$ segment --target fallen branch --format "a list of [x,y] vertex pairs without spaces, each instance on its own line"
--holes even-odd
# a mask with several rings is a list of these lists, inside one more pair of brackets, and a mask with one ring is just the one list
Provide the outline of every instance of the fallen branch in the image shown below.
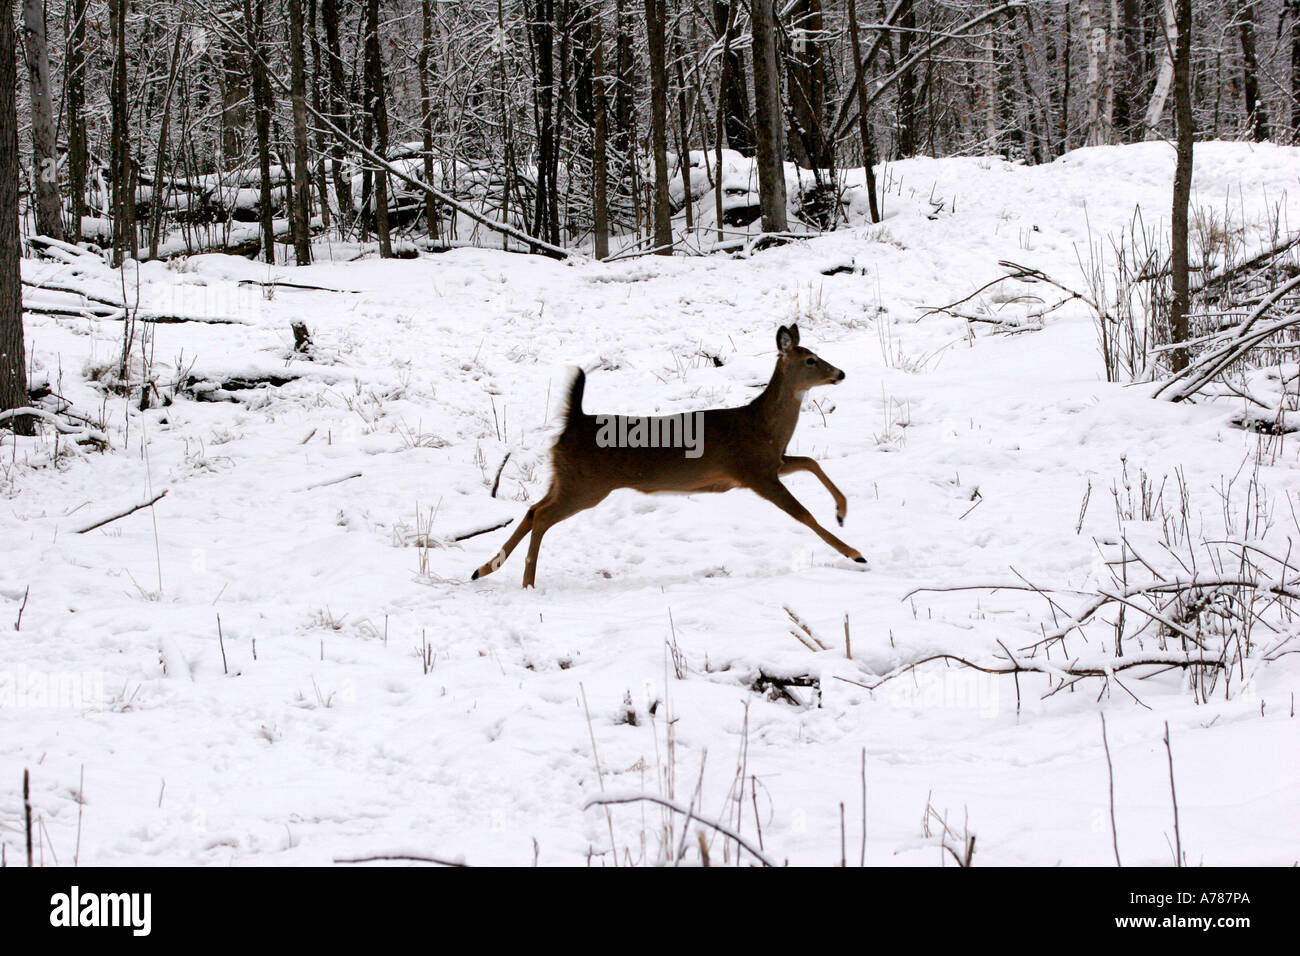
[[872,690],[927,663],[939,660],[949,661],[980,672],[998,675],[1026,673],[1040,673],[1059,678],[1077,678],[1092,677],[1113,678],[1116,673],[1138,667],[1157,666],[1164,668],[1202,666],[1223,669],[1229,665],[1222,659],[1203,655],[1195,656],[1180,652],[1150,652],[1106,658],[1094,661],[1082,662],[1078,658],[1068,663],[1056,664],[1030,657],[984,662],[973,661],[955,654],[940,652],[903,665],[876,677],[875,683],[865,683],[836,675],[836,679],[868,690]]
[[336,864],[358,864],[383,861],[402,861],[421,862],[450,867],[469,868],[470,865],[464,862],[435,857],[400,854],[381,854],[372,856],[349,858],[336,858],[332,861]]
[[1256,329],[1252,328],[1260,318],[1288,294],[1300,288],[1300,274],[1275,289],[1258,304],[1241,324],[1220,335],[1227,342],[1203,354],[1185,368],[1162,382],[1152,393],[1152,397],[1177,402],[1191,397],[1231,364],[1239,360],[1251,349],[1278,332],[1300,324],[1300,313],[1292,313]]
[[148,500],[139,503],[127,509],[98,520],[76,530],[76,534],[84,534],[143,509],[151,506],[167,495],[168,489],[164,490]]
[[62,434],[72,436],[79,442],[92,442],[107,446],[109,442],[107,435],[100,430],[90,426],[77,427],[64,421],[55,414],[44,409],[26,406],[0,412],[0,423],[16,418],[31,417],[36,418],[50,425]]
[[363,473],[359,471],[337,477],[306,485],[296,490],[301,492],[329,486],[345,482],[357,478],[362,477]]
[[506,527],[513,523],[514,518],[508,518],[491,525],[451,536],[450,540],[454,542],[462,541]]

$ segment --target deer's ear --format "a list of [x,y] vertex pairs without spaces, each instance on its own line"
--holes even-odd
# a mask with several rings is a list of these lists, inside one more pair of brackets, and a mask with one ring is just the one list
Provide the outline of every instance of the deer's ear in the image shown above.
[[793,349],[797,341],[797,332],[785,326],[781,326],[778,330],[776,338],[778,349],[782,353],[787,353]]
[[788,330],[793,340],[793,345],[798,346],[800,339],[800,334],[796,323],[792,323]]

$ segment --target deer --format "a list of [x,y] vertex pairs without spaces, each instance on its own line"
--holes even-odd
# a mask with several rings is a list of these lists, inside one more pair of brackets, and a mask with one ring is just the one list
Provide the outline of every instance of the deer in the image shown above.
[[[586,414],[582,408],[586,374],[576,369],[564,406],[563,427],[551,449],[552,481],[546,495],[531,507],[495,556],[472,573],[472,581],[498,570],[525,536],[531,534],[523,575],[523,588],[535,587],[539,549],[545,533],[557,523],[597,505],[616,489],[631,489],[644,493],[719,493],[745,487],[806,526],[844,557],[865,565],[864,556],[822,526],[778,479],[797,472],[808,472],[818,479],[834,499],[838,524],[843,527],[848,501],[815,459],[784,453],[796,428],[803,397],[810,388],[841,383],[846,374],[800,344],[799,328],[794,324],[779,327],[776,336],[778,354],[773,373],[763,393],[746,405],[691,413],[700,443],[683,451],[682,441],[655,444],[610,439],[645,430],[646,424],[664,426],[665,419]],[[675,431],[678,439],[688,439],[686,422]]]

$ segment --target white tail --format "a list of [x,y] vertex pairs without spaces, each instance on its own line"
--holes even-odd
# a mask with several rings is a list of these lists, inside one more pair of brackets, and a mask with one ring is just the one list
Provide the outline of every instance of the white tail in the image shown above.
[[552,449],[553,481],[546,495],[529,510],[499,552],[472,574],[473,580],[499,569],[526,534],[532,533],[523,575],[523,587],[534,586],[541,539],[550,527],[579,512],[594,507],[615,489],[630,488],[646,493],[670,492],[685,493],[721,492],[741,487],[750,489],[817,533],[825,542],[846,557],[865,564],[862,554],[823,528],[778,479],[783,475],[806,470],[818,478],[834,498],[838,523],[842,526],[848,502],[812,458],[786,456],[785,450],[797,424],[803,394],[812,387],[839,383],[846,374],[799,344],[799,329],[793,324],[777,331],[778,359],[766,390],[748,405],[659,418],[585,414],[581,408],[586,375],[579,369],[570,388],[564,426]]

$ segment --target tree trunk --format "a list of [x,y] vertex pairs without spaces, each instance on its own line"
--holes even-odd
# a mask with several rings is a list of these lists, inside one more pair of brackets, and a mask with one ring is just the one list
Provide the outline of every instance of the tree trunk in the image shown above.
[[[868,193],[870,218],[873,223],[880,223],[880,217],[874,168],[875,160],[875,151],[868,118],[867,95],[863,71],[860,69],[855,72],[855,90],[859,105],[859,129],[862,142],[865,181]],[[856,64],[862,64],[862,57],[859,28],[857,20],[855,0],[848,0],[848,16],[853,59]]]
[[786,188],[782,150],[782,117],[779,75],[776,52],[776,22],[773,0],[751,0],[752,48],[754,75],[757,160],[762,227],[765,232],[781,232],[787,229]]
[[669,175],[667,159],[667,89],[668,81],[665,45],[665,0],[645,0],[649,63],[648,67],[651,92],[651,131],[654,184],[653,189],[653,241],[658,255],[671,255],[673,242],[669,190]]
[[[897,105],[897,157],[906,158],[915,154],[917,150],[916,129],[917,125],[916,84],[915,70],[908,68],[898,82]],[[905,0],[905,7],[899,19],[900,27],[898,57],[899,61],[905,63],[909,58],[911,43],[916,26],[916,14],[912,0]]]
[[111,150],[113,266],[120,266],[127,255],[135,256],[135,194],[133,190],[129,144],[126,33],[126,0],[109,0],[110,31],[112,38],[112,79],[110,91],[111,132],[110,137]]
[[720,89],[719,99],[728,147],[747,157],[755,156],[755,139],[751,124],[744,61],[740,51],[735,49],[736,31],[735,0],[713,0],[713,11],[715,28],[724,41],[722,72],[726,79]]
[[1255,36],[1255,5],[1253,0],[1246,0],[1237,10],[1237,19],[1242,55],[1242,83],[1246,115],[1255,141],[1261,142],[1269,138],[1269,123],[1266,108],[1259,98],[1258,83],[1259,72]]
[[1114,102],[1114,131],[1117,142],[1125,143],[1132,142],[1139,138],[1140,128],[1138,120],[1138,97],[1143,75],[1142,62],[1143,56],[1140,0],[1118,0],[1120,12],[1119,17],[1119,34],[1113,41],[1113,47],[1116,52],[1116,68],[1112,77]]
[[259,216],[262,238],[262,258],[268,263],[275,264],[273,205],[273,197],[270,164],[271,112],[273,103],[266,63],[265,0],[244,0],[244,19],[249,28],[253,54],[249,65],[253,92],[255,128],[260,181]]
[[36,202],[36,227],[39,233],[57,239],[63,239],[62,211],[58,180],[58,160],[55,139],[55,119],[51,103],[49,65],[44,2],[40,0],[23,0],[22,7],[27,65],[29,73],[30,113],[32,129],[32,173]]
[[608,121],[601,10],[598,4],[591,14],[593,129],[593,218],[594,254],[597,259],[605,259],[609,254],[608,185],[607,143],[608,135]]
[[[379,0],[368,0],[365,39],[365,55],[367,79],[367,115],[373,118],[375,134],[375,152],[387,161],[389,135],[382,55],[379,39]],[[392,252],[388,213],[388,174],[386,169],[381,168],[375,171],[374,192],[375,222],[380,258],[392,258]]]
[[1163,33],[1157,44],[1162,51],[1161,64],[1154,90],[1144,119],[1145,139],[1158,139],[1157,128],[1163,115],[1169,92],[1174,82],[1176,49],[1178,38],[1178,24],[1175,6],[1177,0],[1164,0],[1163,7],[1164,24]]
[[[1176,12],[1177,37],[1174,56],[1174,82],[1177,159],[1173,190],[1171,245],[1172,297],[1170,312],[1170,338],[1173,343],[1187,342],[1189,336],[1188,315],[1190,304],[1188,246],[1189,207],[1193,167],[1193,133],[1191,67],[1192,0],[1173,0]],[[1179,348],[1170,353],[1173,371],[1180,371],[1188,366],[1189,358],[1187,349]]]
[[534,106],[538,140],[538,146],[533,233],[545,241],[555,244],[559,241],[558,204],[558,186],[553,179],[557,149],[555,111],[555,19],[554,0],[534,0],[531,25],[535,60],[534,93]]
[[632,90],[635,71],[635,62],[629,16],[625,9],[625,0],[616,0],[615,86],[614,99],[614,132],[612,142],[617,153],[627,155],[632,145],[633,127],[635,119]]
[[[316,113],[326,112],[321,89],[323,72],[320,38],[317,29],[317,0],[309,0],[306,13],[307,31],[310,38],[312,58],[311,79],[312,106]],[[332,223],[326,162],[325,158],[328,152],[328,141],[324,130],[318,128],[315,133],[316,143],[314,175],[323,228],[328,231]]]
[[1087,45],[1086,104],[1084,138],[1084,146],[1106,145],[1113,142],[1113,45],[1115,0],[1084,0],[1080,7],[1081,24]]
[[[343,104],[348,103],[340,40],[338,0],[321,0],[321,17],[325,34],[329,81],[329,112],[333,121],[345,132],[351,133],[350,109],[345,113]],[[351,179],[346,170],[344,161],[346,148],[342,140],[335,138],[331,148],[331,168],[342,233],[349,233],[354,217],[354,210]]]
[[310,209],[311,189],[309,167],[309,145],[306,100],[306,78],[304,24],[301,0],[288,0],[289,16],[289,37],[291,68],[291,93],[294,141],[293,237],[296,263],[301,266],[311,263]]
[[88,156],[85,115],[85,59],[87,0],[71,0],[67,9],[65,97],[68,121],[68,160],[71,226],[69,236],[75,243],[82,239],[81,220],[86,208],[85,203]]
[[984,88],[985,138],[988,151],[995,153],[1000,151],[999,133],[1000,125],[999,107],[1000,103],[998,51],[998,37],[991,29],[984,38],[985,78]]
[[[16,75],[15,40],[12,17],[7,12],[0,20],[0,75],[7,79],[0,84],[0,412],[29,405],[23,336],[20,262],[21,248],[18,194],[19,173],[16,84],[9,79]],[[19,434],[30,435],[35,430],[32,421],[27,417],[8,420],[7,425]]]
[[717,235],[717,240],[720,244],[724,239],[723,229],[725,182],[723,167],[723,145],[726,92],[730,80],[731,60],[731,47],[737,10],[740,0],[728,0],[726,18],[719,29],[724,44],[720,70],[718,102],[714,131],[715,139],[715,160],[714,183],[715,215]]
[[815,170],[829,169],[834,166],[833,152],[826,131],[825,106],[827,79],[822,37],[824,25],[820,0],[797,0],[792,9],[790,34],[793,53],[788,71],[791,121],[788,140],[789,154],[800,166]]
[[149,258],[157,258],[162,228],[165,193],[162,185],[166,171],[166,161],[171,107],[182,61],[183,26],[177,25],[175,33],[159,129],[152,186],[152,194],[149,206]]
[[[424,178],[429,184],[434,185],[432,100],[429,83],[430,58],[432,47],[433,23],[432,0],[422,0],[422,31],[421,44],[417,62],[422,115],[422,141]],[[431,194],[426,193],[425,207],[426,229],[430,239],[435,240],[439,237],[437,202]]]
[[[223,42],[221,78],[222,98],[222,129],[220,166],[224,169],[243,159],[244,136],[247,124],[247,101],[249,96],[251,71],[241,44],[228,38]],[[225,14],[237,18],[240,0],[230,0],[229,4],[223,4]],[[252,31],[252,22],[245,16],[243,27],[244,32]],[[242,8],[247,14],[247,3]]]
[[1287,11],[1289,18],[1290,40],[1290,88],[1291,110],[1292,144],[1300,145],[1300,0],[1287,0]]

